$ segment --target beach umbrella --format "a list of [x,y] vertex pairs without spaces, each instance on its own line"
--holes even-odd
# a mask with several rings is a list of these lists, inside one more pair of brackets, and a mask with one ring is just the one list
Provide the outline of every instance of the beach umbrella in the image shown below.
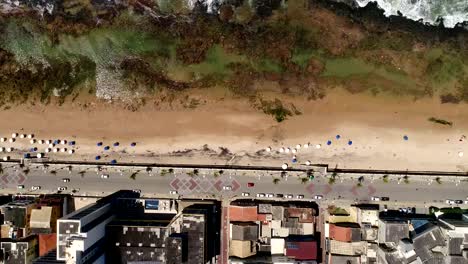
[[0,141],[3,142],[7,141],[7,138],[2,137],[1,139],[0,137]]
[[21,139],[26,138],[26,135],[24,134],[20,134],[19,136]]
[[117,162],[118,161],[114,159],[113,161],[112,159],[110,163],[112,164],[116,164]]
[[301,148],[301,144],[297,144],[296,147],[296,149],[300,149]]
[[36,147],[34,147],[29,150],[32,152],[38,151],[36,150],[39,148]]
[[461,157],[463,157],[464,153],[460,151],[459,153],[458,151],[458,156]]
[[118,142],[116,142],[112,145],[115,147],[119,146],[121,144]]
[[46,148],[45,151],[47,153],[49,153],[51,150],[51,148]]
[[43,154],[41,153],[37,153],[36,157],[38,158],[42,158],[43,156]]
[[337,139],[337,140],[341,138],[342,137],[338,134],[338,136],[337,134],[335,138]]
[[6,147],[6,152],[12,152],[13,150],[13,148],[12,147],[8,147],[7,149]]
[[291,149],[289,147],[284,150],[286,151],[284,152],[289,153]]
[[308,148],[310,144],[311,143],[307,143],[303,145],[304,148]]
[[100,160],[101,159],[101,155],[100,157],[99,155],[95,157],[95,160]]
[[57,139],[53,141],[53,144],[57,145],[60,144],[60,139]]
[[8,156],[4,156],[3,159],[3,161],[7,161],[11,158]]
[[2,147],[0,147],[0,152],[3,152],[4,150],[4,148]]
[[131,145],[131,147],[135,147],[136,146],[136,142],[132,142]]
[[281,166],[283,170],[286,170],[288,168],[288,164],[286,163],[285,163]]
[[45,141],[43,140],[39,140],[38,143],[40,144],[44,144]]
[[56,147],[54,146],[56,145],[52,143],[48,145],[50,148]]
[[409,140],[409,137],[406,135],[404,135],[403,138],[405,141]]
[[327,145],[331,145],[332,143],[331,139],[330,141],[329,139],[327,142]]
[[34,138],[34,134],[29,134],[27,135],[28,139],[30,139]]
[[35,144],[36,142],[36,140],[35,139],[31,139],[30,142],[30,144]]
[[70,141],[68,144],[68,145],[73,146],[77,143],[74,141]]
[[309,160],[307,160],[305,164],[308,166],[312,165],[311,164],[311,161]]
[[348,145],[352,145],[353,143],[350,139],[348,142]]
[[60,144],[65,145],[67,144],[67,140],[62,140],[61,139]]
[[268,152],[272,151],[271,150],[271,147],[267,147],[266,150]]
[[103,142],[99,142],[98,141],[97,146],[102,146],[103,144]]
[[15,138],[10,138],[9,141],[11,143],[15,142]]
[[53,152],[56,153],[60,151],[60,149],[58,148],[53,148]]
[[30,158],[30,154],[29,153],[25,153],[23,157],[26,158]]
[[283,147],[282,146],[279,150],[280,154],[281,153],[285,152],[285,148]]
[[292,160],[293,163],[296,163],[297,161],[296,157],[295,159],[294,157]]
[[68,150],[69,155],[70,154],[73,154],[75,151],[72,149]]
[[110,149],[110,147],[109,146],[105,146],[104,149],[105,151],[106,149],[106,151]]
[[64,153],[67,152],[67,148],[62,148],[61,151],[62,152]]
[[320,149],[321,148],[321,144],[317,144],[315,147],[317,148],[315,149]]
[[291,150],[292,153],[296,153],[297,151],[297,149],[295,148]]
[[48,139],[50,140],[46,140],[45,143],[49,145],[50,144],[52,144],[52,140]]
[[16,138],[18,135],[18,133],[12,133],[11,137],[14,138]]

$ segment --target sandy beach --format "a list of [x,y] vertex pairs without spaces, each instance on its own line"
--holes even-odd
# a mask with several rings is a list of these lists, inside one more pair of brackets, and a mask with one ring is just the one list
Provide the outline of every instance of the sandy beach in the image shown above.
[[[161,109],[161,105],[155,106],[150,103],[136,111],[123,110],[121,104],[96,101],[84,110],[76,103],[68,103],[61,106],[19,106],[0,112],[0,136],[10,138],[12,133],[34,133],[36,139],[64,139],[76,141],[75,154],[46,153],[51,160],[94,160],[95,155],[101,155],[101,161],[150,162],[240,164],[281,166],[283,162],[291,164],[292,153],[278,153],[281,147],[294,149],[297,144],[311,143],[309,148],[301,147],[296,154],[299,164],[309,160],[313,163],[325,163],[342,168],[467,171],[468,143],[459,139],[467,133],[468,105],[440,104],[437,99],[423,99],[415,101],[403,98],[363,95],[353,95],[343,91],[335,90],[321,100],[307,101],[298,97],[283,96],[279,97],[284,103],[293,103],[303,113],[278,124],[272,117],[252,108],[245,99],[234,99],[206,91],[190,92],[207,101],[194,109],[179,107]],[[26,150],[30,148],[29,139],[18,139],[13,143],[3,142],[0,146]],[[431,116],[453,122],[453,126],[446,126],[427,121]],[[7,154],[12,158],[22,157],[22,151],[16,151]],[[34,144],[40,151],[47,146]],[[120,142],[120,147],[113,147],[113,142]],[[97,148],[96,143],[101,141],[104,145]],[[272,147],[272,152],[264,151],[266,147]],[[130,147],[131,142],[137,142],[136,147]],[[111,150],[102,150],[107,144]],[[321,145],[320,149],[315,148],[317,144]],[[331,139],[331,145],[326,144]]]

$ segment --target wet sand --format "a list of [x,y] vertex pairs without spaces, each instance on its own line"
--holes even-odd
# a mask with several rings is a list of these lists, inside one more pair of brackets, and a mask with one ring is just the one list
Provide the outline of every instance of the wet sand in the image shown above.
[[[35,134],[37,139],[60,139],[77,140],[76,154],[72,155],[53,153],[47,155],[52,159],[94,160],[95,155],[102,155],[101,161],[109,161],[114,158],[120,161],[191,163],[241,164],[281,166],[283,162],[291,163],[292,153],[276,153],[280,147],[292,147],[310,142],[311,146],[307,149],[302,148],[296,153],[299,163],[309,160],[313,163],[326,163],[333,167],[354,168],[466,171],[468,155],[467,141],[458,141],[462,135],[467,134],[468,105],[440,104],[437,99],[414,100],[379,96],[353,95],[343,91],[334,90],[322,100],[307,101],[297,97],[279,96],[283,103],[293,103],[303,113],[278,124],[272,117],[252,108],[246,99],[235,99],[211,95],[199,90],[198,95],[208,101],[195,109],[178,108],[170,110],[148,104],[135,112],[123,110],[121,105],[96,102],[85,110],[73,103],[62,106],[21,106],[0,112],[0,136],[11,137],[12,132]],[[30,146],[27,140],[18,139],[16,143],[0,143],[4,147],[26,148]],[[432,123],[428,121],[431,116],[454,122],[452,127]],[[100,140],[111,147],[111,151],[105,151],[95,145]],[[20,152],[8,154],[14,159],[22,156]],[[121,143],[116,149],[111,146],[116,141]],[[129,147],[130,142],[137,142],[137,147]],[[272,148],[271,152],[263,151],[268,145]],[[47,146],[35,144],[41,150]],[[322,144],[320,149],[315,148],[315,144]],[[172,152],[185,150],[192,150],[179,153]],[[467,153],[460,158],[459,152]],[[403,140],[405,134],[410,140]],[[325,143],[331,139],[331,146]],[[224,152],[219,147],[228,148]],[[336,140],[338,133],[342,138]],[[353,145],[347,145],[350,139]]]

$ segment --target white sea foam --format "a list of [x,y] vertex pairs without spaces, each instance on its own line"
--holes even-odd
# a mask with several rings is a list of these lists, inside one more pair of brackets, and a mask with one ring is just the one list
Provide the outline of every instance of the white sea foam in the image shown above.
[[457,24],[468,20],[468,0],[355,0],[360,7],[364,7],[370,2],[377,2],[378,6],[384,10],[386,16],[397,15],[399,11],[403,16],[416,21],[421,19],[425,22],[432,24],[437,24],[437,19],[442,18],[445,25],[443,26],[452,28]]

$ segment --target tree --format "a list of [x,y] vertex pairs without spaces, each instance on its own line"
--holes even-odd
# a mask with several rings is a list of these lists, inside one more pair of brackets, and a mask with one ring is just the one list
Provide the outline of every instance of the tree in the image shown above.
[[336,181],[337,180],[333,177],[329,178],[328,184],[329,183],[331,185],[335,183]]
[[49,172],[51,173],[51,174],[55,176],[57,175],[57,171],[55,170],[53,170]]
[[409,184],[410,183],[409,178],[408,176],[405,176],[403,177],[404,181],[405,184]]
[[146,170],[146,171],[149,175],[152,171],[152,168],[151,167],[147,167]]
[[278,178],[274,178],[273,181],[274,184],[278,184],[280,181],[280,179]]
[[169,172],[165,169],[161,169],[160,174],[160,176],[164,176]]
[[133,172],[130,176],[129,178],[133,180],[136,180],[136,175],[137,177],[138,172]]
[[309,180],[310,179],[303,177],[305,178],[301,178],[301,182],[302,184],[306,184]]
[[441,178],[439,176],[438,178],[437,176],[436,181],[438,184],[442,184]]
[[30,171],[30,170],[31,169],[27,168],[23,170],[23,173],[26,175],[28,175]]
[[4,172],[3,166],[0,162],[0,174],[3,174]]
[[217,171],[216,170],[213,174],[214,177],[216,178],[220,176],[219,172]]
[[382,179],[384,183],[388,183],[389,181],[389,176],[388,175],[384,175],[382,178]]
[[173,168],[169,168],[168,171],[171,175],[172,174],[174,173],[174,169]]
[[83,178],[86,172],[87,171],[80,171],[78,174]]

